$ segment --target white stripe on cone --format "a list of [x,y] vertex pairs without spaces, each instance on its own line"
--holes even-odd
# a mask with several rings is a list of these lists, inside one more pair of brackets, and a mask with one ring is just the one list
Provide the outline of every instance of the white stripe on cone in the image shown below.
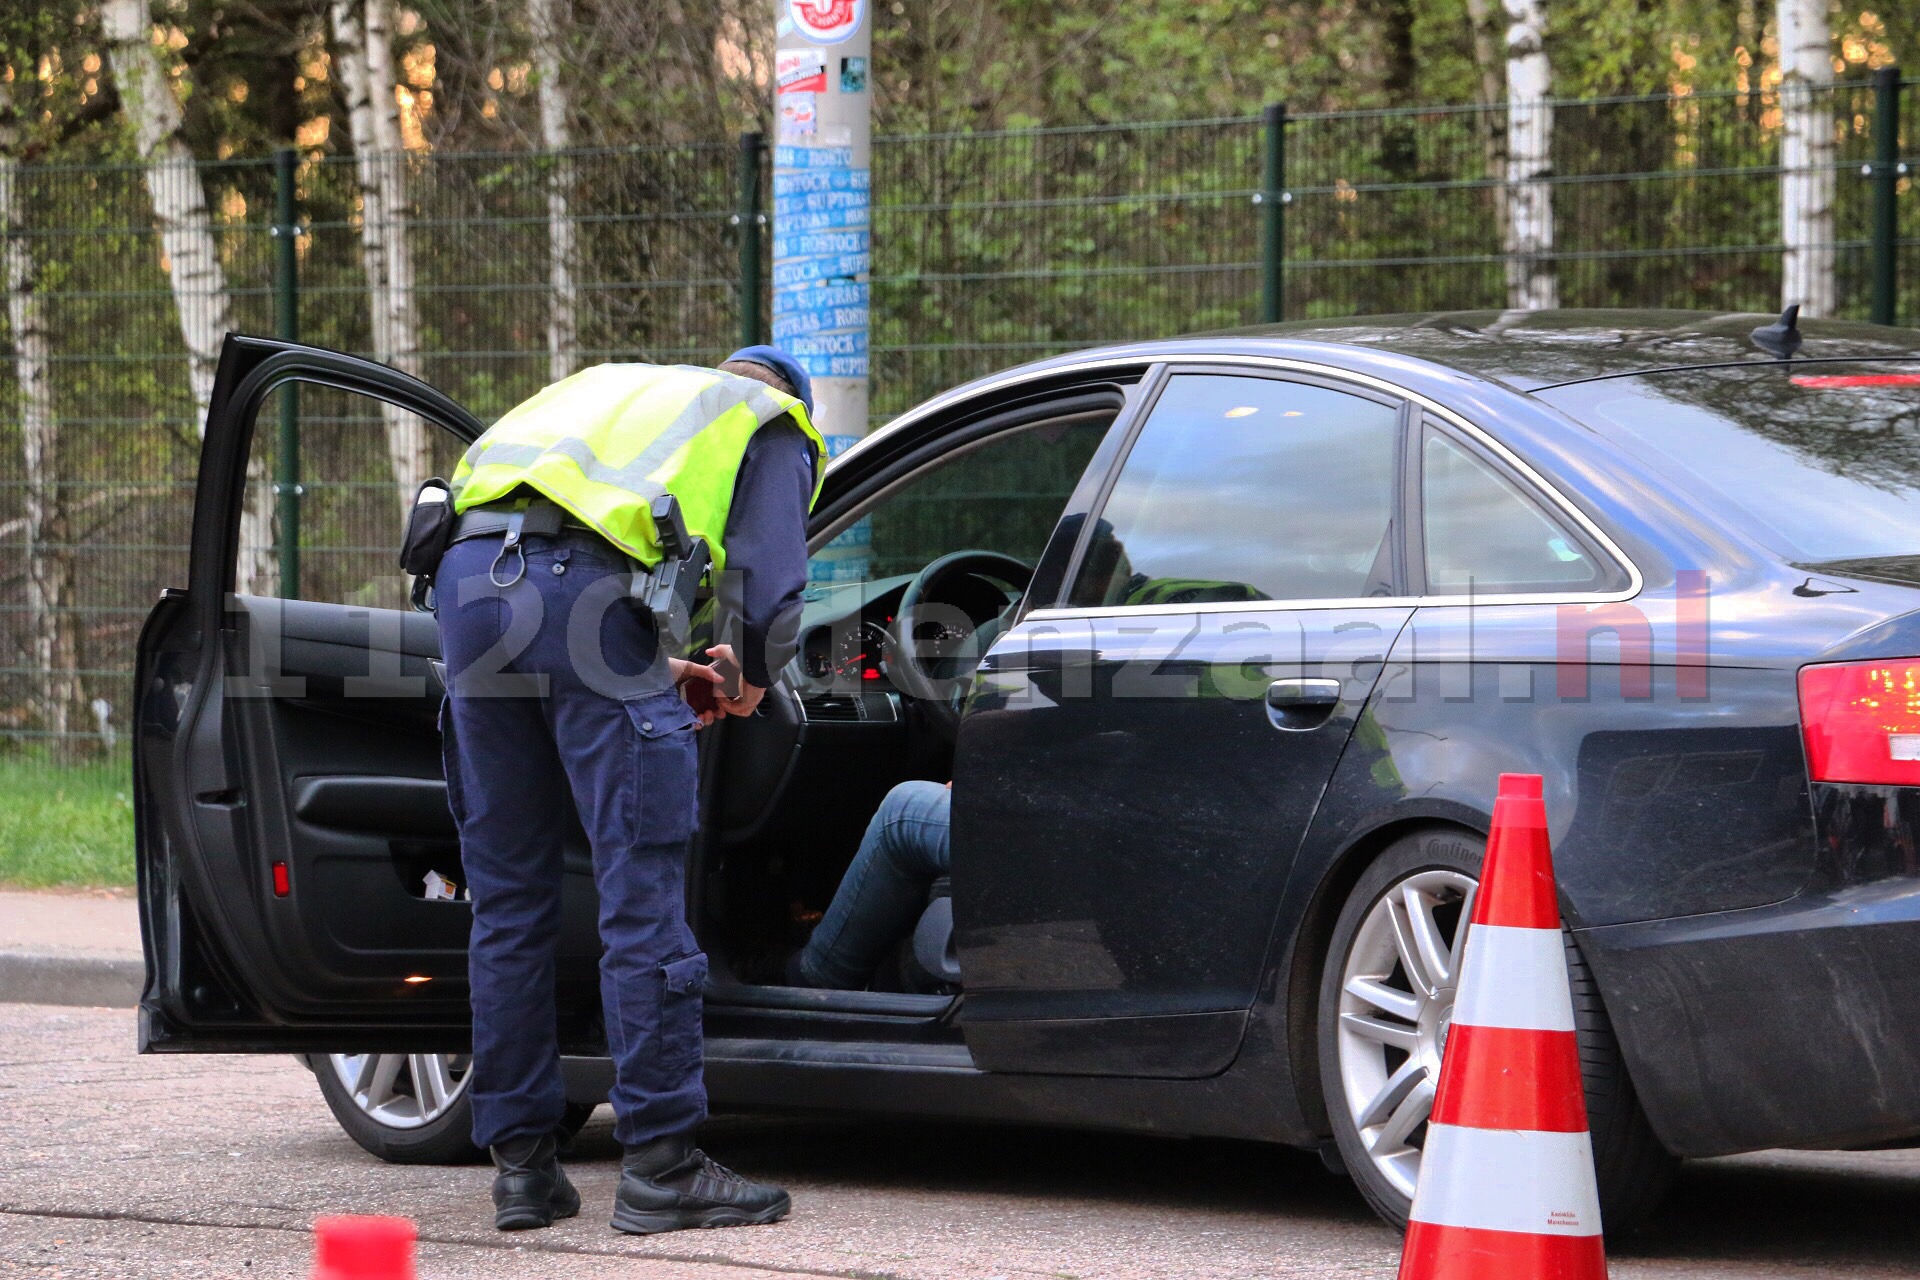
[[1433,1124],[1427,1129],[1412,1220],[1438,1225],[1559,1236],[1590,1236],[1602,1233],[1595,1183],[1589,1133],[1488,1130]]
[[1550,1031],[1573,1031],[1575,1027],[1566,976],[1561,931],[1482,924],[1471,927],[1465,948],[1470,956],[1475,980],[1463,984],[1454,1007],[1452,1024]]

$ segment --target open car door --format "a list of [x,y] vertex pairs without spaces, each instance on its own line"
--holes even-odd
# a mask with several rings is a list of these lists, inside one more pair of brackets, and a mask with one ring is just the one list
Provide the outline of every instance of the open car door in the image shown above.
[[[437,717],[442,692],[434,618],[405,608],[406,584],[395,563],[401,508],[385,443],[391,423],[422,419],[442,469],[483,429],[474,416],[420,380],[360,359],[294,344],[229,336],[210,405],[193,513],[189,586],[166,591],[139,638],[135,717],[136,842],[147,978],[139,1015],[142,1051],[463,1052],[470,1042],[466,956],[469,921],[455,825],[447,807]],[[251,450],[277,447],[261,409],[297,395],[306,498],[305,599],[233,593]],[[560,972],[563,1044],[589,1042],[597,1033],[595,901],[578,822],[570,806],[554,820],[571,825]]]

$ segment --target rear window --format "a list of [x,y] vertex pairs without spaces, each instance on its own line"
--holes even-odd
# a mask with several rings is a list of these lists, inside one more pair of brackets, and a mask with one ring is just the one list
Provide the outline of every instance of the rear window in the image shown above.
[[1887,365],[1807,364],[1677,372],[1576,384],[1535,393],[1618,444],[1671,470],[1684,488],[1735,520],[1758,541],[1793,561],[1806,564],[1910,556],[1920,551],[1920,363]]

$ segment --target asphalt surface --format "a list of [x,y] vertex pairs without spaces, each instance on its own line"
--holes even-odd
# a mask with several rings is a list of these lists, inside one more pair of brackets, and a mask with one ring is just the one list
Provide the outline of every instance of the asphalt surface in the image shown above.
[[[935,1125],[740,1117],[715,1120],[706,1144],[717,1157],[792,1188],[797,1211],[781,1225],[635,1239],[612,1233],[605,1220],[619,1161],[604,1109],[583,1134],[570,1167],[588,1203],[585,1215],[554,1230],[504,1238],[490,1229],[487,1168],[404,1168],[376,1163],[338,1131],[306,1070],[289,1058],[136,1057],[131,1011],[0,1003],[0,1277],[307,1277],[313,1217],[342,1212],[405,1214],[420,1223],[422,1278],[646,1276],[650,1280],[738,1280],[766,1276],[1051,1278],[1102,1277],[1393,1277],[1398,1239],[1371,1218],[1347,1183],[1324,1172],[1314,1156],[1247,1145]],[[1612,1250],[1615,1277],[1920,1276],[1920,1151],[1847,1154],[1775,1153],[1689,1165],[1653,1228]]]

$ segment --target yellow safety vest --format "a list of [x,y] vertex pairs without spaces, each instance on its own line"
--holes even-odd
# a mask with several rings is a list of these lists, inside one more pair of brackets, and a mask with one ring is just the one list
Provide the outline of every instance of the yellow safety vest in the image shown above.
[[649,507],[661,495],[674,494],[690,533],[707,539],[715,571],[725,567],[724,535],[737,474],[753,432],[774,419],[790,414],[815,448],[816,499],[826,456],[825,443],[799,400],[753,380],[703,367],[603,363],[553,384],[505,414],[469,447],[450,482],[456,511],[461,512],[504,498],[522,485],[540,492],[647,567],[662,559]]

